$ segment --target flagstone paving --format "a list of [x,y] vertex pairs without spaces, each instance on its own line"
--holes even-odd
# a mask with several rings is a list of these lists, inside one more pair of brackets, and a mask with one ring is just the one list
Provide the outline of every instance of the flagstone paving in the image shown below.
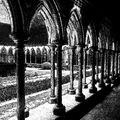
[[102,102],[98,104],[91,110],[82,118],[79,120],[120,120],[120,84],[118,87],[114,88],[110,94],[106,96],[106,97]]

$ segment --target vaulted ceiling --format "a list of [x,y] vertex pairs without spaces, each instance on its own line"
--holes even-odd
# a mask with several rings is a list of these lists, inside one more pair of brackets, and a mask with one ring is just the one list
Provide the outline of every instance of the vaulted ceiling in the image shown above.
[[[93,17],[98,22],[102,20],[102,18],[106,17],[108,20],[111,27],[112,32],[115,37],[117,37],[118,40],[120,37],[119,31],[120,27],[120,16],[119,18],[120,5],[119,0],[114,0],[116,1],[110,0],[45,0],[48,1],[55,1],[59,7],[59,9],[61,14],[62,20],[66,22],[70,16],[69,17],[70,13],[70,12],[74,5],[74,3],[78,1],[79,2],[83,3],[84,8],[83,6],[82,12],[84,12],[84,10],[87,17],[88,18]],[[26,7],[27,8],[29,13],[30,13],[29,9],[34,9],[34,5],[35,7],[39,2],[37,1],[43,1],[41,0],[17,0],[20,1],[21,5],[23,5],[23,9],[26,4]],[[13,0],[7,0],[10,1],[15,1]],[[25,10],[24,10],[26,13],[26,8]]]

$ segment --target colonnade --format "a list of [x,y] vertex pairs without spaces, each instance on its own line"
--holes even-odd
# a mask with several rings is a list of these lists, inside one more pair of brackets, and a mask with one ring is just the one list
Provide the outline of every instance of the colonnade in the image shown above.
[[[100,88],[102,89],[106,87],[111,87],[111,84],[116,84],[120,73],[120,58],[119,37],[116,37],[116,35],[112,29],[111,23],[102,12],[99,16],[99,9],[95,8],[91,5],[89,0],[80,0],[68,1],[66,0],[69,5],[66,4],[65,6],[58,1],[54,0],[45,0],[27,1],[23,2],[22,0],[15,0],[17,1],[10,0],[6,0],[7,7],[10,15],[11,21],[11,32],[9,36],[15,43],[16,53],[16,70],[17,92],[17,120],[25,120],[25,112],[26,114],[25,107],[25,63],[29,61],[30,62],[38,62],[33,54],[30,58],[28,54],[26,60],[26,56],[25,46],[30,39],[31,35],[31,30],[33,26],[37,34],[41,34],[39,28],[41,23],[46,29],[48,38],[47,41],[40,41],[40,38],[38,39],[43,46],[45,44],[50,46],[51,52],[51,85],[50,98],[49,102],[52,104],[55,104],[52,114],[60,116],[64,115],[66,111],[66,107],[63,103],[62,98],[62,60],[63,62],[62,55],[63,54],[62,47],[64,45],[68,45],[69,52],[70,56],[69,55],[70,61],[69,60],[70,72],[70,85],[68,91],[69,95],[75,95],[75,101],[80,102],[84,102],[86,97],[83,93],[83,89],[87,89],[88,85],[86,81],[86,67],[87,69],[86,60],[87,52],[90,54],[90,58],[87,58],[91,63],[91,80],[90,85],[89,92],[95,94],[97,93],[97,89],[96,84],[98,82]],[[77,57],[76,57],[78,65],[78,74],[77,93],[74,84],[74,59],[75,53],[77,53]],[[57,63],[56,69],[57,73],[57,77],[56,81],[55,80],[55,63]],[[46,54],[42,57],[46,59]],[[55,91],[55,82],[56,82],[56,91]],[[36,38],[39,36],[35,34]],[[35,53],[33,50],[32,53]],[[98,11],[98,15],[96,14]]]

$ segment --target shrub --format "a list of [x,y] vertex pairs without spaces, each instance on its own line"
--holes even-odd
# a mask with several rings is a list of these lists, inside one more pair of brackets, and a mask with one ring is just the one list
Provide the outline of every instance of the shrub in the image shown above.
[[15,63],[4,63],[0,62],[0,76],[5,77],[9,75],[15,75],[16,65]]
[[41,68],[44,69],[51,69],[51,63],[49,62],[45,62],[41,64]]
[[41,64],[35,63],[26,63],[26,67],[35,68],[41,68]]
[[[51,85],[51,81],[48,77],[47,79],[39,80],[41,81],[29,82],[25,83],[25,94],[27,95],[37,92],[48,89],[48,87],[49,89]],[[5,87],[1,88],[0,89],[0,101],[3,101],[10,100],[17,97],[17,90],[16,92],[17,88],[17,85],[12,85],[8,86]],[[62,84],[64,84],[70,81],[70,78],[68,74],[67,76],[63,76],[62,79]],[[57,78],[55,81],[57,82]]]
[[69,68],[70,70],[69,65],[66,65],[62,66],[62,69],[65,70],[69,70]]

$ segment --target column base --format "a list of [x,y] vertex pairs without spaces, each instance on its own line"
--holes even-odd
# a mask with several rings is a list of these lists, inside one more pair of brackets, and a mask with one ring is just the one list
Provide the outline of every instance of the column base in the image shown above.
[[[29,109],[30,108],[26,107],[24,109],[24,118],[30,117],[29,116]],[[18,108],[16,111],[17,115],[18,113]]]
[[56,105],[53,109],[53,113],[54,115],[63,116],[65,115],[65,106],[64,105],[58,106]]
[[97,88],[95,87],[91,87],[89,90],[90,93],[96,93],[97,92]]
[[99,86],[101,88],[105,88],[105,83],[99,83],[98,87]]
[[49,103],[52,104],[58,103],[57,102],[57,98],[55,97],[50,97],[49,99]]
[[96,79],[96,83],[97,81],[99,84],[100,80],[101,79]]
[[108,77],[105,82],[105,83],[109,83],[110,79]]
[[75,100],[78,102],[83,102],[85,99],[85,95],[83,94],[79,95],[79,94],[75,96]]
[[97,80],[95,79],[94,83],[97,84]]
[[27,106],[25,109],[25,114],[24,112],[25,118],[29,117],[29,108]]
[[107,82],[105,82],[107,87],[110,86],[111,88],[111,81],[108,77],[106,81]]
[[85,89],[88,88],[88,84],[86,83],[84,84],[83,85],[84,90]]
[[72,89],[69,88],[68,90],[68,94],[72,95],[76,94],[76,90],[74,88]]
[[115,84],[114,83],[115,81],[115,77],[113,75],[111,78],[111,83]]
[[109,88],[111,88],[111,83],[107,83],[106,87]]

